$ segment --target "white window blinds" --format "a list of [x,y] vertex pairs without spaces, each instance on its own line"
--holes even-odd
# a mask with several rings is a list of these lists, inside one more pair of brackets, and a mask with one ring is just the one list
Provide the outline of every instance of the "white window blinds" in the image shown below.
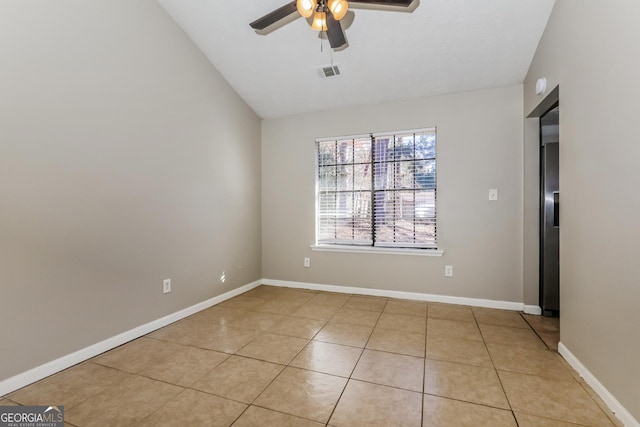
[[317,141],[317,245],[342,245],[436,249],[436,129],[432,128],[418,131],[410,131]]

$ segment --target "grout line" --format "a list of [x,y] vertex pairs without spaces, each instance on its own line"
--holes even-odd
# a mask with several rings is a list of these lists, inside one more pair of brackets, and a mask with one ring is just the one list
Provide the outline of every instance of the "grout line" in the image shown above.
[[[364,353],[364,352],[373,332],[379,321],[382,312],[386,306],[388,299],[387,299],[382,309],[378,315],[376,322],[371,331],[369,335],[355,364],[348,377],[344,387],[331,412],[327,421],[327,426],[333,416],[342,397],[349,383],[352,379],[353,374]],[[347,304],[348,302],[353,296],[350,296],[343,306]]]
[[494,372],[497,377],[506,400],[510,411],[513,418],[517,425],[517,419],[515,413],[514,413],[512,404],[506,391],[503,383],[501,379],[490,351],[487,345],[487,343],[480,327],[480,323],[479,323],[474,310],[472,308],[472,313],[475,320],[476,326],[480,332],[485,349],[491,361]]
[[595,392],[586,382],[582,377],[581,381],[575,380],[578,384],[587,394],[591,400],[595,403],[598,408],[604,412],[606,416],[610,419],[609,413],[614,415],[615,417],[615,413],[611,409],[607,408],[605,403],[604,409],[598,401],[592,394],[592,393],[599,397]]
[[231,424],[232,427],[248,410],[252,405],[250,403],[233,421]]
[[424,350],[423,371],[422,384],[421,407],[421,426],[424,425],[424,413],[425,407],[424,408],[425,397],[424,399],[425,391],[425,386],[427,371],[427,365],[426,367],[427,359],[427,350],[428,330],[429,308],[429,304],[427,304],[426,309],[424,323],[425,341]]
[[263,409],[281,414],[287,416],[309,421],[326,426],[328,422],[326,423],[309,418],[298,415],[294,415],[290,413],[283,412],[283,411],[258,405],[259,404],[257,404],[252,403],[247,406],[249,407],[253,406],[254,407]]
[[[187,390],[187,388],[183,388],[176,396],[169,400],[165,401],[166,402],[155,410],[151,411],[148,415],[138,422],[135,425],[140,424],[144,422],[144,421],[152,416],[159,411],[163,409],[165,405],[175,400]],[[167,382],[161,381],[165,384]],[[145,378],[147,377],[141,376]],[[176,386],[175,383],[174,386]],[[64,423],[67,424],[67,422]]]
[[515,415],[513,415],[513,411],[511,409],[507,409],[482,403],[474,402],[466,400],[459,399],[451,397],[439,395],[431,393],[423,393],[426,395],[458,402],[466,403],[467,404],[480,406],[488,408],[496,409],[498,410],[511,412],[515,419]]
[[[193,383],[191,386],[184,388],[195,392],[202,393],[213,396],[228,400],[234,402],[246,405],[251,405],[254,403],[248,403],[244,401],[242,401],[229,397],[214,393],[215,392],[206,391],[201,389],[193,388]],[[253,400],[255,401],[258,398],[256,397],[257,398]]]
[[524,317],[523,313],[519,313],[520,315],[530,328],[542,342],[548,350],[558,353],[558,350],[555,350],[550,347],[549,346],[546,341],[542,338],[538,332],[528,320]]
[[[359,382],[369,384],[376,386],[390,388],[397,390],[421,395],[426,393],[422,393],[419,391],[409,389],[391,385],[386,384],[382,384],[367,380],[362,379],[350,378],[350,380],[357,382]],[[469,403],[473,403],[471,402],[466,402]],[[486,406],[488,405],[483,405]]]

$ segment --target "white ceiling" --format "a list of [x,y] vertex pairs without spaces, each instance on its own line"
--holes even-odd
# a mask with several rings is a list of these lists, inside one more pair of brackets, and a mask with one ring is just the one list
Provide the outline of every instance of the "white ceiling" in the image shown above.
[[[516,84],[523,81],[554,4],[555,0],[422,0],[412,13],[361,9],[351,4],[350,14],[343,22],[353,17],[352,23],[345,31],[349,46],[340,52],[331,52],[325,39],[322,52],[318,33],[310,29],[307,21],[300,17],[266,35],[259,35],[249,27],[249,23],[291,0],[158,0],[161,4],[221,73],[242,98],[263,118],[274,118],[293,114],[366,104],[371,104]],[[321,79],[317,69],[332,62],[340,67],[342,75],[336,78]]]

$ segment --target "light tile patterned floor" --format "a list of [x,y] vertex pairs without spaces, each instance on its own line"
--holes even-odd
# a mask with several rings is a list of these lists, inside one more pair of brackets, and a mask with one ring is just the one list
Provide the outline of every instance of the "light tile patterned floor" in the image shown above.
[[557,353],[557,321],[500,310],[262,286],[1,398],[0,405],[64,404],[68,426],[369,426],[567,426],[607,426],[620,425],[588,387]]

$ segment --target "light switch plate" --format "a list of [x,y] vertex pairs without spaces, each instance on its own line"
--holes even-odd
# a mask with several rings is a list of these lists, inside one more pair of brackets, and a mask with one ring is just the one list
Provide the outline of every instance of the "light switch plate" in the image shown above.
[[489,192],[489,199],[490,201],[494,201],[498,200],[498,189],[490,189]]
[[449,265],[446,265],[445,268],[445,277],[453,277],[453,266]]

